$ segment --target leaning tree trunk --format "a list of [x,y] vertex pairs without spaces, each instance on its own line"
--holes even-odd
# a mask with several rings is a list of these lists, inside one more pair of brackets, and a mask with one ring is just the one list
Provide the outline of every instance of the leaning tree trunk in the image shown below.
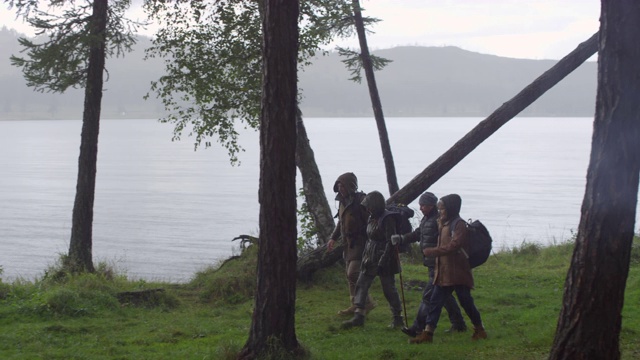
[[[597,52],[597,38],[598,34],[594,34],[591,38],[581,44],[573,51],[529,85],[513,98],[505,103],[488,117],[480,123],[453,146],[407,184],[388,199],[387,203],[400,203],[409,204],[450,170],[474,149],[507,122],[518,114],[590,57]],[[334,264],[339,258],[335,253],[325,254],[319,249],[298,260],[298,276],[302,279],[309,279],[315,271]]]
[[620,359],[619,338],[622,319],[621,315],[634,233],[640,166],[640,103],[637,98],[640,93],[640,49],[636,43],[640,33],[640,5],[634,0],[603,1],[601,6],[600,49],[598,64],[598,86],[591,156],[587,176],[587,182],[575,247],[569,271],[566,280],[563,300],[550,359]]
[[535,80],[514,97],[506,102],[475,127],[435,161],[397,192],[388,199],[387,203],[410,203],[426,190],[475,149],[479,145],[501,127],[563,79],[597,51],[597,42],[598,34],[596,33]]
[[374,73],[373,66],[367,43],[366,34],[359,0],[353,0],[352,4],[356,29],[358,36],[361,52],[360,56],[367,81],[368,87],[379,135],[386,172],[389,190],[389,194],[393,194],[399,190],[394,162],[381,104]]
[[82,128],[76,192],[72,216],[72,226],[68,257],[65,261],[65,267],[73,272],[93,272],[94,268],[92,260],[92,236],[93,212],[95,192],[99,128],[105,59],[105,48],[106,28],[108,16],[108,5],[106,1],[94,1],[92,18],[90,22],[91,30],[91,42],[84,102],[83,123]]
[[260,209],[259,220],[260,232],[258,248],[257,282],[252,320],[248,340],[239,355],[240,359],[264,358],[277,348],[287,354],[300,350],[295,331],[296,263],[297,258],[296,169],[295,161],[296,139],[298,19],[299,0],[266,0],[264,4],[263,31],[263,65],[262,106],[260,122],[260,178],[259,195]]
[[318,169],[313,150],[310,145],[308,137],[300,110],[298,107],[297,118],[297,134],[296,163],[301,174],[304,194],[309,211],[313,218],[318,234],[319,245],[326,244],[335,226],[330,207],[326,197],[319,169]]

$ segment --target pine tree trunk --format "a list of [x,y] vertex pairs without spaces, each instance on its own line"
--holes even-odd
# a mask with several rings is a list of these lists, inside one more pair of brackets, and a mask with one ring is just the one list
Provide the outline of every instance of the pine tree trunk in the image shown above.
[[582,213],[572,260],[565,284],[565,291],[553,346],[549,359],[620,359],[619,338],[622,319],[621,315],[634,233],[640,166],[640,103],[637,98],[640,93],[640,49],[637,45],[637,40],[640,35],[640,4],[634,0],[602,1],[596,110],[590,162],[587,174],[587,184],[582,206]]
[[352,4],[354,15],[355,24],[361,50],[361,59],[367,82],[375,119],[377,125],[387,177],[387,181],[389,189],[389,194],[393,194],[398,191],[399,187],[392,153],[384,117],[380,98],[375,78],[373,66],[367,43],[365,30],[359,0],[353,0]]
[[263,19],[263,89],[260,125],[260,147],[261,151],[259,196],[260,208],[259,222],[260,228],[256,294],[249,337],[239,356],[240,360],[262,358],[276,350],[288,354],[296,352],[300,349],[295,332],[296,263],[297,257],[296,169],[295,158],[296,144],[298,20],[299,4],[297,0],[266,0],[264,5],[265,15]]
[[105,63],[105,36],[108,14],[108,5],[106,1],[94,1],[91,25],[92,45],[91,43],[85,94],[83,119],[76,191],[72,217],[72,228],[68,256],[65,262],[67,269],[74,272],[93,272],[94,268],[92,260],[92,231],[97,162],[98,140],[103,84],[103,75]]
[[435,161],[397,192],[388,199],[387,203],[401,203],[408,204],[413,201],[475,149],[479,145],[501,127],[563,79],[597,51],[597,45],[598,34],[594,34],[591,38],[583,43],[535,80],[514,97],[506,102],[475,127]]
[[327,243],[335,225],[329,204],[326,197],[319,169],[318,169],[313,150],[311,147],[301,113],[298,107],[297,122],[297,134],[296,163],[300,171],[302,179],[304,193],[306,202],[313,219],[318,232],[319,246]]

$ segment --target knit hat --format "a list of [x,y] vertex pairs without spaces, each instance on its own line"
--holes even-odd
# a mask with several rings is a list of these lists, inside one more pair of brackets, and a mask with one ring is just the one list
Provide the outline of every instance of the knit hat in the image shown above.
[[429,205],[433,205],[435,206],[438,200],[438,199],[433,193],[429,192],[425,192],[420,196],[419,201],[419,205],[423,205],[427,206]]

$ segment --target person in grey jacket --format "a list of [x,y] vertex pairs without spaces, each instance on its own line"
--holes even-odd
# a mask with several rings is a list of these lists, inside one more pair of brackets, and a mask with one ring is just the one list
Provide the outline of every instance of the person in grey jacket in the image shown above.
[[[438,199],[432,192],[424,192],[419,199],[420,210],[423,215],[420,226],[410,233],[392,236],[391,240],[394,245],[403,245],[418,242],[422,251],[427,248],[433,248],[437,246],[438,238],[438,223],[437,225],[438,212],[436,206]],[[414,337],[425,328],[426,322],[431,296],[433,292],[433,283],[435,268],[435,258],[427,257],[423,257],[423,263],[428,269],[428,280],[422,294],[422,300],[420,304],[413,324],[409,327],[403,327],[401,330],[410,337]],[[467,330],[467,326],[463,317],[460,309],[453,295],[449,295],[444,302],[444,307],[448,313],[451,327],[447,332],[463,332]]]
[[342,323],[342,328],[346,329],[351,327],[364,325],[366,310],[366,301],[370,287],[375,277],[379,277],[383,293],[390,306],[392,317],[390,327],[395,328],[403,326],[404,322],[401,315],[402,305],[395,283],[395,274],[400,273],[400,265],[396,249],[390,242],[391,236],[396,233],[397,220],[395,216],[385,216],[390,213],[385,209],[385,198],[379,191],[373,191],[366,195],[362,203],[369,214],[367,226],[367,239],[362,259],[361,270],[356,285],[354,301],[356,308],[353,318]]

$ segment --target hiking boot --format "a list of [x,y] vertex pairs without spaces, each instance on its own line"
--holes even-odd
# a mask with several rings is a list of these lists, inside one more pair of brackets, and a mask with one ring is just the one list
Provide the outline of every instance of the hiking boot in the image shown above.
[[474,332],[472,336],[472,340],[487,339],[487,334],[483,326],[477,326],[479,327],[474,327]]
[[361,313],[358,311],[356,311],[353,318],[349,320],[345,321],[341,324],[341,328],[344,329],[349,329],[355,327],[360,327],[364,326],[365,316]]
[[402,332],[412,338],[416,337],[417,336],[417,332],[415,328],[412,326],[413,327],[409,327],[403,326],[401,329]]
[[394,316],[392,320],[392,321],[388,327],[392,329],[394,329],[404,327],[404,322],[402,317],[400,316]]
[[467,327],[466,325],[460,326],[452,325],[449,329],[445,330],[445,333],[456,333],[465,332],[467,331]]
[[416,337],[409,339],[409,344],[411,344],[432,343],[433,339],[433,332],[425,331],[419,333]]
[[353,315],[356,309],[356,306],[352,304],[351,306],[345,309],[339,311],[338,314],[339,315]]

